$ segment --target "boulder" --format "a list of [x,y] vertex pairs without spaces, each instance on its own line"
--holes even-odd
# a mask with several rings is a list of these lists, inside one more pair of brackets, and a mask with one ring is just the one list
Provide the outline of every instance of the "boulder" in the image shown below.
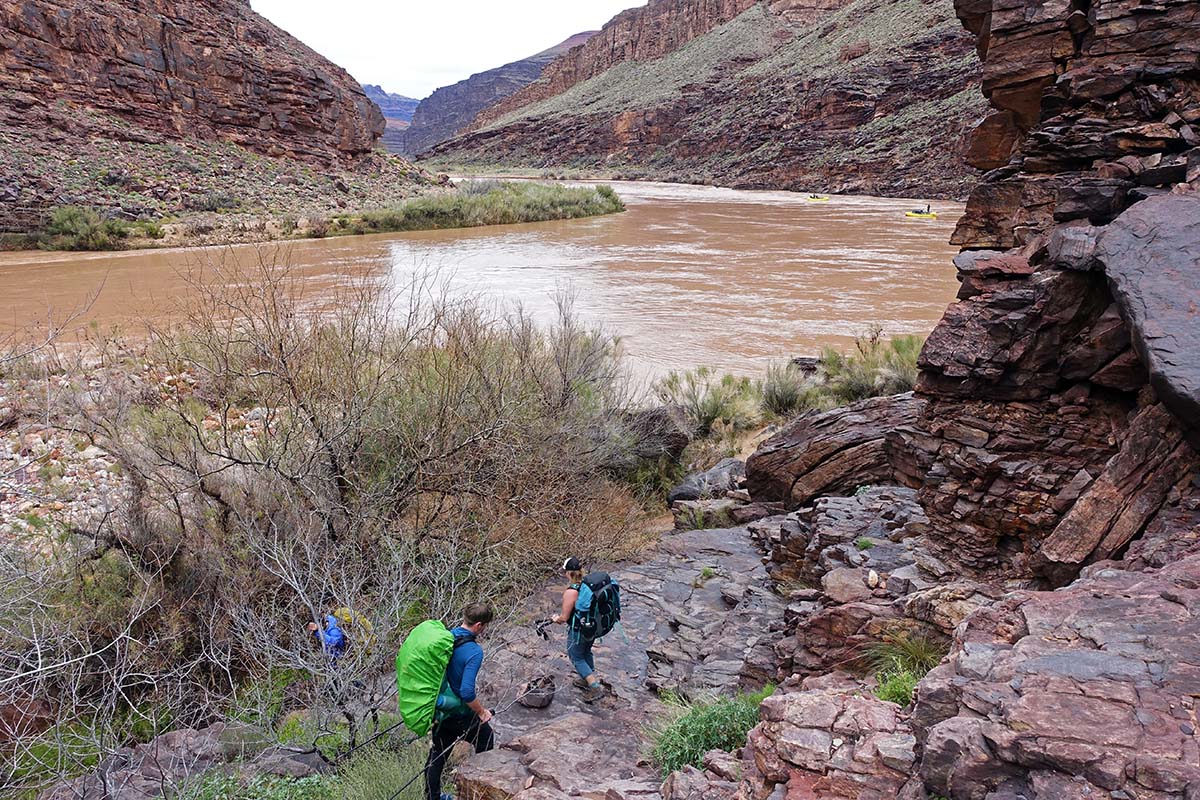
[[1200,334],[1200,195],[1172,195],[1150,199],[1136,205],[1103,230],[1097,243],[1096,256],[1103,265],[1115,299],[1127,323],[1134,347],[1149,371],[1150,381],[1162,402],[1191,433],[1194,442],[1200,443]]
[[1056,592],[1020,592],[969,617],[958,631],[952,656],[919,684],[914,720],[917,735],[925,742],[920,772],[931,792],[949,797],[1010,797],[1005,787],[1024,787],[1023,796],[1039,800],[1062,797],[1130,797],[1183,798],[1200,788],[1200,766],[1193,697],[1200,674],[1200,617],[1191,612],[1200,605],[1200,556],[1191,556],[1151,574],[1105,568]]
[[[215,767],[253,761],[273,743],[265,731],[250,725],[231,723],[217,723],[204,729],[181,729],[168,732],[145,744],[119,750],[108,757],[92,773],[55,785],[41,794],[41,800],[71,800],[82,797],[104,797],[113,800],[131,800],[159,796],[165,787],[175,787]],[[264,756],[264,771],[273,774],[291,774],[281,766],[286,757],[277,751]],[[254,774],[252,765],[247,771]],[[293,771],[302,772],[298,766]]]
[[764,443],[746,462],[746,485],[755,500],[781,501],[791,508],[797,508],[822,495],[848,493],[863,485],[894,482],[897,471],[888,448],[887,435],[894,430],[915,424],[924,402],[910,393],[892,397],[874,398],[827,412],[810,412],[802,416]]
[[669,504],[681,500],[692,500],[711,499],[721,497],[727,492],[737,489],[745,474],[745,465],[742,460],[735,458],[725,458],[710,469],[691,474],[669,492],[667,500]]

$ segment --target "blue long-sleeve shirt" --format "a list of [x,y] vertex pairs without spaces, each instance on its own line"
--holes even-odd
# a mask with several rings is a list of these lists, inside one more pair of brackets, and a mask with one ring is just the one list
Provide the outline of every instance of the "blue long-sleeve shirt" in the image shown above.
[[[476,680],[484,658],[483,648],[476,642],[470,641],[462,644],[454,650],[447,671],[447,684],[464,703],[470,703],[476,699]],[[469,636],[471,632],[462,627],[457,627],[451,631],[455,637]]]
[[313,632],[321,643],[324,651],[336,660],[344,654],[347,646],[347,641],[344,633],[340,628],[337,618],[332,615],[326,615],[326,627],[323,631],[319,630]]

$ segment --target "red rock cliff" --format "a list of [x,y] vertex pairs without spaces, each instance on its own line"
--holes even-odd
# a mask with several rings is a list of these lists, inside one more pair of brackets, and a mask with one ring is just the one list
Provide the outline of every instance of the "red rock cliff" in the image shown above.
[[196,136],[230,141],[262,153],[324,162],[369,152],[384,129],[383,116],[348,74],[252,11],[245,0],[0,0],[0,124],[33,128],[56,122],[58,103],[94,108],[169,136]]
[[581,47],[574,48],[547,66],[540,79],[481,113],[471,128],[481,127],[519,108],[552,97],[625,61],[647,61],[667,54],[703,34],[733,19],[759,0],[651,0],[646,6],[627,10],[618,15]]

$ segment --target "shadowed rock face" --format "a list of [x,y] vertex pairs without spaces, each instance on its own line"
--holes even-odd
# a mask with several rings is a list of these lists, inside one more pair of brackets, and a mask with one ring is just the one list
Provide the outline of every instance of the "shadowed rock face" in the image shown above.
[[[819,673],[899,629],[952,632],[951,655],[919,684],[911,718],[861,729],[868,740],[885,731],[916,737],[914,778],[889,794],[873,782],[890,777],[888,756],[856,747],[852,761],[836,759],[820,725],[794,722],[795,731],[780,737],[779,711],[767,717],[741,754],[747,776],[735,796],[761,799],[773,792],[829,798],[880,796],[993,800],[1115,797],[1183,800],[1200,792],[1200,749],[1193,695],[1200,679],[1197,572],[1200,567],[1200,455],[1196,448],[1200,282],[1200,95],[1196,66],[1200,43],[1200,5],[1172,0],[1014,3],[1007,0],[959,0],[955,5],[985,59],[984,88],[997,110],[980,125],[969,149],[974,162],[993,169],[973,192],[955,239],[966,248],[955,261],[963,288],[924,348],[916,395],[801,418],[747,461],[747,483],[764,499],[813,502],[790,489],[815,483],[833,459],[822,450],[830,439],[883,454],[867,472],[891,475],[917,492],[819,499],[781,521],[756,523],[771,548],[773,574],[821,580],[788,607],[792,633],[779,647],[795,675]],[[872,547],[859,554],[838,545],[866,530],[883,531],[892,544],[869,576]],[[806,682],[777,703],[794,708],[834,708]],[[711,769],[681,778],[679,800],[725,780]],[[882,432],[877,421],[918,401],[920,411],[907,423]],[[847,492],[854,479],[845,475],[833,491]]]
[[34,130],[57,121],[60,104],[90,108],[135,122],[140,127],[174,137],[195,136],[233,142],[256,152],[322,162],[368,153],[384,130],[384,117],[348,74],[253,12],[246,0],[89,0],[3,0],[0,4],[0,124]]

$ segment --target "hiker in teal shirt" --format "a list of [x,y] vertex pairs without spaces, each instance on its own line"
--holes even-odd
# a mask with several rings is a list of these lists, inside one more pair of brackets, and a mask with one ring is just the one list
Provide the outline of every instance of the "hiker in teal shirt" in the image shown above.
[[574,680],[572,684],[584,691],[583,698],[584,702],[591,703],[603,697],[606,692],[604,687],[595,671],[593,649],[594,641],[582,635],[574,623],[574,609],[579,596],[579,589],[584,579],[583,566],[579,558],[571,557],[565,561],[562,568],[570,586],[563,592],[561,612],[551,620],[557,624],[566,624],[568,628],[567,641],[568,645],[567,654],[579,677]]

